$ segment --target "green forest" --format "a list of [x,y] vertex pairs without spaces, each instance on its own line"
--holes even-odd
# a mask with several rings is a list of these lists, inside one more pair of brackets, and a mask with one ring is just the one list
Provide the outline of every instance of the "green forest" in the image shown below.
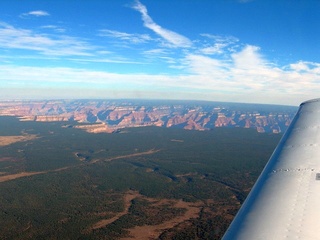
[[260,134],[253,129],[231,128],[216,128],[209,131],[191,131],[174,128],[146,127],[123,129],[116,133],[109,134],[105,133],[93,134],[74,128],[75,122],[23,122],[13,117],[0,117],[0,135],[4,140],[14,136],[35,136],[34,138],[0,146],[0,239],[124,239],[137,238],[146,229],[154,232],[153,239],[220,239],[263,168],[281,137],[281,134]]

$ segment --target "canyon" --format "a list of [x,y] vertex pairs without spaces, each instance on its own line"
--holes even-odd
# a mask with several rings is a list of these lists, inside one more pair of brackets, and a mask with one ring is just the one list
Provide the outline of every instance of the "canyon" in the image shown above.
[[188,130],[197,130],[204,131],[219,127],[229,127],[252,128],[261,133],[281,133],[285,131],[287,127],[291,122],[297,109],[297,107],[269,105],[213,102],[200,101],[140,100],[48,100],[44,101],[36,100],[30,101],[4,101],[0,102],[0,116],[13,116],[17,117],[22,121],[36,121],[43,122],[62,121],[68,123],[64,127],[73,127],[82,129],[92,133],[111,133],[118,132],[127,127],[139,127],[150,126],[180,128]]

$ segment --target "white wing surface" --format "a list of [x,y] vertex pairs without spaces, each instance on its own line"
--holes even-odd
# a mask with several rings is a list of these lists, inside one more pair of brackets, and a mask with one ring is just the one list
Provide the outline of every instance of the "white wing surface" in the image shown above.
[[277,240],[286,239],[290,240],[299,239],[320,239],[320,98],[302,103],[293,121],[284,135],[238,213],[223,238],[225,240],[233,239],[238,240],[257,240],[261,239],[265,240],[273,239]]

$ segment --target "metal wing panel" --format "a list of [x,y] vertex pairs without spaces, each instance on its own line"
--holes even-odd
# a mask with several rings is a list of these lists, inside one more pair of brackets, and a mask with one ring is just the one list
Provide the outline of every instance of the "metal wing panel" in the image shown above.
[[261,239],[320,239],[320,126],[320,99],[302,103],[292,123],[283,137],[237,215],[227,231],[223,239],[243,239],[247,240],[252,239],[256,240]]

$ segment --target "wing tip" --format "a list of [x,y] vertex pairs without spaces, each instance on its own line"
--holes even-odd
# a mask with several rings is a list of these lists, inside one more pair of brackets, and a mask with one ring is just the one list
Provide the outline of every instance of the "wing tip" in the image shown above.
[[320,102],[320,98],[315,98],[317,99],[313,99],[302,102],[300,105],[301,106],[309,103]]

